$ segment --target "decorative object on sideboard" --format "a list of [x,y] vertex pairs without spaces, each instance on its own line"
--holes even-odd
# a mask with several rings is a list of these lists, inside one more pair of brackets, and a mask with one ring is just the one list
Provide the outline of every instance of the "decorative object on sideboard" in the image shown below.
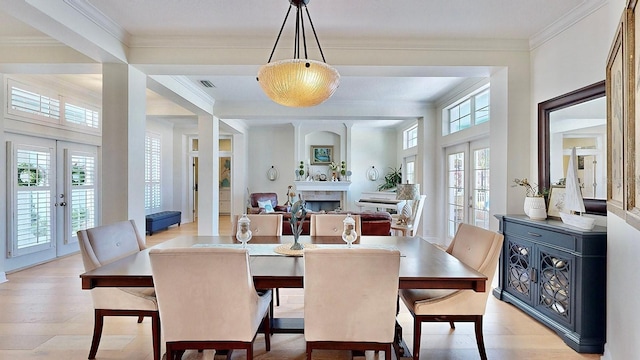
[[299,242],[299,237],[303,230],[303,224],[307,214],[306,203],[302,198],[295,202],[291,208],[291,212],[290,223],[292,231],[294,238],[294,242],[290,249],[293,250],[301,250],[305,247]]
[[396,188],[396,186],[402,182],[402,172],[401,174],[402,164],[398,169],[390,168],[390,172],[385,175],[385,183],[381,184],[377,189],[379,191],[392,189]]
[[520,179],[516,178],[513,186],[520,186],[524,188],[526,197],[525,198],[523,208],[525,214],[534,220],[544,220],[547,216],[545,198],[546,190],[540,191],[538,187],[529,183],[527,178]]
[[420,198],[420,184],[411,184],[407,183],[405,184],[398,184],[397,187],[396,200],[404,200],[405,204],[402,209],[400,216],[398,217],[397,224],[400,225],[408,225],[412,223],[413,214],[412,207],[412,202]]
[[237,226],[236,239],[242,243],[242,247],[245,248],[247,243],[252,237],[252,233],[250,229],[250,220],[245,213],[238,221]]
[[[258,73],[257,80],[267,96],[278,104],[291,107],[306,107],[319,105],[331,97],[339,85],[340,75],[336,69],[327,64],[307,7],[310,0],[289,0],[290,5],[273,48],[267,64],[261,66]],[[271,62],[281,35],[291,10],[295,5],[296,13],[295,37],[293,58]],[[323,62],[308,59],[307,54],[306,37],[302,7],[304,7]],[[301,59],[301,43],[304,50],[304,59]]]
[[278,178],[279,174],[279,173],[276,167],[272,165],[268,170],[267,173],[267,177],[270,181],[274,181]]
[[581,189],[578,179],[577,173],[576,152],[576,148],[573,146],[568,164],[565,188],[565,197],[564,206],[559,213],[561,218],[564,223],[573,226],[586,230],[592,230],[595,224],[595,219],[590,217],[582,216],[585,211]]
[[373,165],[367,170],[366,175],[367,179],[371,181],[377,181],[379,177],[379,173],[377,169]]

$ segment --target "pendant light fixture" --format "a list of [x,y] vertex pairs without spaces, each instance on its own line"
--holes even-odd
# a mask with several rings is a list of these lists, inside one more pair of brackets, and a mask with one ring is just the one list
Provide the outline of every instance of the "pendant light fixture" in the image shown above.
[[[337,70],[326,63],[315,29],[311,20],[307,6],[310,0],[289,0],[290,4],[267,64],[260,67],[257,78],[260,85],[267,96],[275,102],[282,105],[292,107],[308,107],[320,104],[332,96],[339,84],[340,75]],[[291,10],[293,6],[297,8],[293,58],[279,61],[271,62],[275,50]],[[304,7],[322,58],[322,62],[308,59],[302,7]],[[304,59],[300,58],[301,54],[300,50],[301,46],[304,50]]]

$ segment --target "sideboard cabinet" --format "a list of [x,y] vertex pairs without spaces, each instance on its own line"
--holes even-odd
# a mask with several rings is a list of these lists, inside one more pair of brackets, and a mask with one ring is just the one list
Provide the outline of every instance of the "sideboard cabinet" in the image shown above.
[[570,347],[579,352],[590,353],[603,353],[605,338],[606,292],[606,228],[597,226],[591,231],[584,231],[555,220],[534,221],[523,215],[496,215],[500,223],[500,232],[505,236],[499,264],[499,285],[493,292],[495,297],[514,305],[555,331]]

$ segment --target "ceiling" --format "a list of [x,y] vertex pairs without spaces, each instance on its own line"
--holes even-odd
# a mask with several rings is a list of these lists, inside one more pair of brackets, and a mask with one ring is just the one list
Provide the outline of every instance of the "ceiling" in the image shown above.
[[[604,4],[607,0],[448,0],[311,0],[308,9],[319,37],[328,63],[332,63],[332,49],[406,47],[415,42],[496,41],[526,44],[527,48],[533,48],[564,28]],[[83,13],[94,23],[99,23],[128,47],[142,47],[154,41],[170,42],[175,39],[240,48],[271,48],[289,5],[287,0],[128,0],[33,0],[34,8],[53,12],[55,6],[72,6],[83,9]],[[315,109],[308,109],[309,115],[324,119],[346,118],[326,111],[313,115],[315,111],[337,104],[389,101],[430,104],[455,88],[486,75],[488,69],[468,69],[455,72],[432,69],[391,68],[382,66],[363,69],[356,64],[335,64],[341,75],[341,85],[332,98]],[[260,89],[255,79],[257,66],[242,66],[226,72],[189,69],[186,65],[182,73],[175,73],[191,81],[215,100],[216,105],[250,103],[255,107],[273,106]],[[49,24],[45,15],[16,5],[9,0],[0,0],[0,39],[26,39],[45,36],[68,43],[56,24]],[[157,116],[182,116],[191,112],[150,91],[149,99]],[[260,116],[259,112],[244,117],[250,121],[272,122],[285,121],[286,115]],[[288,30],[292,31],[294,18],[290,17],[279,46],[290,47]],[[210,80],[215,88],[203,88],[199,80]],[[67,81],[82,81],[83,76],[67,77]],[[267,60],[269,53],[265,50],[263,62]],[[95,77],[86,84],[95,84]],[[393,121],[388,115],[384,120]]]

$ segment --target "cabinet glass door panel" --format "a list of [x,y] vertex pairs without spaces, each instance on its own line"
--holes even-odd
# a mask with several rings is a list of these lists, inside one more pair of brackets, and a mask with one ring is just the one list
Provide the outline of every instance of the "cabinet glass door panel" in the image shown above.
[[533,266],[532,262],[534,261],[532,245],[526,241],[508,241],[506,268],[507,279],[506,290],[514,295],[527,301],[531,301],[533,293],[532,288],[532,284],[536,280],[532,278],[533,272]]
[[571,288],[573,283],[572,278],[574,264],[571,258],[566,254],[562,254],[546,248],[541,247],[538,254],[539,262],[538,295],[536,303],[536,307],[540,310],[551,315],[556,318],[569,324],[571,323],[573,308],[572,310],[573,301],[571,292]]

